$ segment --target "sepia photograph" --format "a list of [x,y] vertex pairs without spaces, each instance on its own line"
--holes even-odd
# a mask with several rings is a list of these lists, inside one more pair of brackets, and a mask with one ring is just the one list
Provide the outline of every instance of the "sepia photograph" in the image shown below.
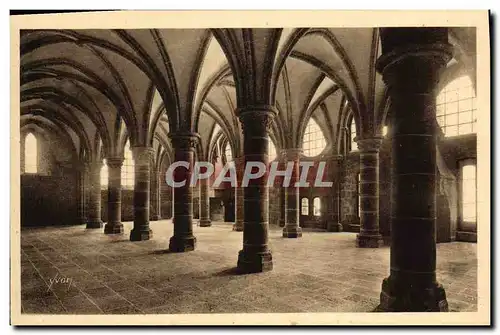
[[490,254],[490,48],[488,11],[285,11],[167,12],[116,11],[112,12],[11,15],[11,323],[15,325],[381,325],[489,325],[491,309]]

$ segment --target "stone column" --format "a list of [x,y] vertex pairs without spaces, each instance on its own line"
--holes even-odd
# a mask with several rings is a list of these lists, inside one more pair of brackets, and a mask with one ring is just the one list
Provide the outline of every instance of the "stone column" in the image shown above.
[[83,162],[81,168],[79,171],[79,186],[80,192],[79,196],[78,213],[79,219],[81,224],[87,224],[87,216],[86,212],[88,187],[87,184],[88,174],[86,165]]
[[300,167],[299,162],[302,149],[288,149],[284,152],[285,163],[284,169],[289,161],[294,163],[289,186],[285,188],[285,225],[282,236],[289,238],[297,238],[302,236],[302,230],[299,224],[299,187],[295,186],[296,182],[299,181],[300,173]]
[[[238,270],[243,273],[249,273],[262,272],[272,270],[273,266],[271,253],[268,247],[269,211],[269,198],[267,183],[267,177],[268,175],[267,170],[263,177],[256,179],[250,181],[248,186],[243,188],[244,200],[244,216],[243,249],[239,252],[238,259]],[[267,167],[268,161],[269,131],[272,120],[276,113],[270,106],[264,106],[260,108],[247,108],[238,110],[238,114],[242,125],[244,141],[244,149],[245,165],[251,161],[258,161],[263,162]]]
[[200,227],[211,227],[210,212],[210,199],[209,195],[210,187],[210,179],[201,179],[200,182],[200,199],[199,204],[200,218],[199,223]]
[[244,161],[244,157],[236,157],[234,161],[237,177],[237,185],[235,188],[235,202],[236,200],[235,209],[236,210],[235,217],[235,223],[233,226],[233,231],[244,231],[244,194],[242,186],[241,188],[241,183],[243,176],[245,166]]
[[404,312],[447,311],[448,306],[444,289],[436,280],[436,125],[435,117],[436,99],[436,89],[440,73],[452,56],[452,47],[447,43],[448,33],[447,28],[381,28],[382,48],[383,54],[378,60],[377,68],[382,73],[384,81],[388,87],[391,100],[390,125],[392,132],[392,181],[391,264],[390,276],[383,281],[379,310],[385,311]]
[[153,150],[151,147],[144,147],[139,146],[131,148],[134,157],[135,169],[134,192],[134,226],[130,234],[130,241],[137,241],[148,240],[152,238],[153,233],[149,226],[150,204],[150,160]]
[[121,169],[123,162],[123,158],[107,158],[108,174],[108,221],[105,226],[104,229],[105,234],[119,234],[123,233],[123,225],[121,221]]
[[199,135],[195,133],[185,133],[174,133],[169,135],[174,149],[175,161],[184,161],[189,163],[190,167],[187,169],[180,167],[176,168],[174,172],[174,181],[187,181],[183,187],[177,187],[173,188],[173,206],[174,210],[173,217],[174,231],[173,235],[170,239],[169,248],[171,252],[185,252],[195,250],[196,239],[193,233],[193,189],[190,185],[190,181],[194,160],[195,149],[199,139]]
[[329,158],[327,176],[328,174],[328,181],[332,181],[333,185],[330,193],[328,197],[327,210],[327,230],[330,232],[343,232],[343,227],[341,223],[340,210],[340,167],[343,156],[337,155]]
[[159,178],[159,176],[156,168],[155,167],[151,172],[151,184],[150,188],[151,200],[151,210],[150,217],[151,221],[157,221],[161,219],[160,202]]
[[361,139],[357,141],[358,146],[360,153],[360,171],[359,190],[360,212],[360,232],[356,238],[356,243],[357,247],[368,248],[377,248],[383,245],[382,237],[379,231],[379,150],[382,142],[382,138],[371,138],[367,139]]
[[101,196],[100,173],[103,162],[90,162],[86,169],[88,173],[89,189],[88,199],[87,218],[87,223],[86,228],[103,228],[103,223],[101,217]]

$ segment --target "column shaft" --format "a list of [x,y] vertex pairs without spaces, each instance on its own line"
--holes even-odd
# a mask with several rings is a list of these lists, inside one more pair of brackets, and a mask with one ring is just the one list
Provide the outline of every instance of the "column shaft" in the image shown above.
[[210,191],[209,179],[201,179],[200,182],[200,200],[199,204],[200,218],[199,223],[201,227],[207,227],[211,226],[210,213],[210,204],[209,189]]
[[333,185],[331,189],[328,197],[327,208],[327,230],[331,232],[343,232],[343,227],[341,223],[340,210],[340,173],[339,173],[342,156],[332,156],[329,161],[327,174],[328,176],[328,180],[333,182]]
[[179,182],[185,180],[185,186],[173,188],[174,200],[174,210],[173,217],[174,231],[173,235],[170,239],[169,248],[171,252],[179,252],[194,251],[196,244],[196,239],[193,233],[193,187],[190,186],[190,180],[194,163],[194,150],[200,137],[194,133],[177,133],[169,135],[171,139],[175,153],[175,161],[183,161],[189,163],[189,168],[179,167],[174,170],[174,181]]
[[[272,270],[273,265],[271,252],[268,247],[269,211],[269,196],[267,184],[267,177],[268,175],[267,170],[261,178],[250,180],[248,186],[244,187],[243,191],[244,197],[244,216],[243,249],[239,252],[238,261],[238,270],[243,273],[250,273],[267,271]],[[272,119],[276,113],[272,110],[264,109],[260,110],[250,109],[239,109],[239,117],[243,127],[245,167],[251,161],[264,163],[267,168],[268,162],[269,129]]]
[[298,180],[299,182],[300,168],[299,162],[302,149],[287,149],[285,155],[285,169],[288,162],[293,162],[293,168],[289,186],[285,188],[285,226],[282,233],[283,237],[292,238],[302,237],[302,230],[299,224],[299,188],[295,185]]
[[382,237],[379,231],[379,150],[382,138],[372,138],[368,139],[358,140],[358,146],[360,150],[360,180],[359,187],[360,209],[360,232],[357,236],[356,245],[360,247],[376,248],[383,245]]
[[149,226],[150,204],[150,158],[152,153],[152,149],[148,147],[133,147],[133,151],[135,167],[134,190],[134,227],[130,234],[130,241],[137,241],[148,240],[152,238],[152,231]]
[[87,167],[88,176],[89,184],[88,205],[87,212],[87,228],[102,228],[103,224],[101,217],[101,195],[100,176],[100,172],[102,164],[101,162],[91,162]]
[[388,87],[391,99],[390,124],[392,135],[392,170],[391,265],[390,276],[383,281],[379,310],[403,312],[448,311],[445,290],[436,280],[436,235],[435,231],[436,213],[436,111],[435,91],[440,72],[451,57],[451,47],[447,42],[447,28],[393,28],[381,30],[383,54],[378,61],[378,66]]
[[118,234],[123,233],[123,225],[121,222],[121,170],[123,159],[121,158],[107,158],[108,172],[108,221],[105,226],[104,230],[105,234]]
[[244,231],[244,192],[241,186],[241,182],[243,177],[245,163],[244,165],[244,157],[239,157],[234,159],[236,169],[237,179],[237,184],[235,188],[235,199],[236,203],[235,208],[236,211],[235,216],[235,223],[233,226],[233,231]]

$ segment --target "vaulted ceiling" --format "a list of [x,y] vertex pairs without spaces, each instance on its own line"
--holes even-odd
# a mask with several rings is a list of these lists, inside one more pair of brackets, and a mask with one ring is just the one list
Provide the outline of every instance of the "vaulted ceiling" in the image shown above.
[[[21,32],[21,115],[22,127],[32,123],[68,134],[78,153],[98,158],[102,154],[106,157],[121,155],[127,138],[135,146],[154,146],[158,152],[171,149],[167,133],[178,131],[198,131],[202,140],[197,153],[206,159],[210,150],[212,134],[217,123],[232,146],[234,156],[242,154],[242,134],[237,108],[243,104],[276,106],[278,113],[272,127],[271,137],[278,148],[300,147],[305,126],[311,117],[315,118],[335,153],[348,115],[353,114],[360,134],[377,133],[383,125],[387,100],[384,84],[375,69],[375,63],[381,51],[378,28],[287,29],[175,29],[97,30],[30,30]],[[450,41],[454,46],[455,54],[444,77],[444,82],[465,73],[475,81],[475,30],[471,28],[451,28]]]

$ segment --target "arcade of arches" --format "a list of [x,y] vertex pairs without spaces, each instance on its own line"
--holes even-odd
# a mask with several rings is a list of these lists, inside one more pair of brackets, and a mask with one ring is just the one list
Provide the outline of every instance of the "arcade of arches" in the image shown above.
[[[277,312],[318,311],[435,311],[476,310],[476,108],[475,29],[469,28],[279,29],[30,30],[21,32],[21,158],[22,292],[24,312],[166,313],[258,311]],[[240,180],[245,160],[289,162],[293,162],[292,183],[299,178],[299,162],[310,162],[312,179],[320,161],[327,162],[323,180],[333,181],[333,187],[286,188],[257,182],[247,187],[213,186],[213,178],[192,187],[169,188],[164,178],[167,167],[175,161],[210,161],[219,173],[225,164],[234,164]],[[55,275],[75,278],[72,290],[39,290]]]

